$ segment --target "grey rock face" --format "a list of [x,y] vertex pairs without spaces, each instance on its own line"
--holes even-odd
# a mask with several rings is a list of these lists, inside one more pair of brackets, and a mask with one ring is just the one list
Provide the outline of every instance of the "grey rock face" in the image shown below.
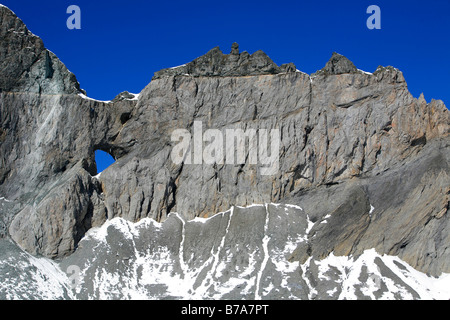
[[[230,258],[232,266],[247,268],[251,254],[259,266],[282,247],[286,240],[291,244],[278,263],[298,263],[304,275],[318,276],[320,260],[335,255],[359,257],[374,247],[378,253],[396,255],[416,269],[436,276],[450,271],[449,258],[449,112],[441,101],[411,97],[402,72],[392,67],[380,67],[372,74],[361,72],[345,57],[335,53],[322,70],[310,76],[297,70],[293,64],[278,66],[261,50],[254,53],[240,52],[236,43],[228,55],[217,48],[183,66],[159,71],[138,96],[124,92],[108,103],[92,100],[82,95],[75,78],[54,55],[44,48],[41,40],[30,33],[19,19],[5,7],[0,7],[1,64],[0,75],[0,199],[0,238],[10,238],[27,251],[53,258],[85,261],[87,274],[90,250],[84,251],[78,245],[88,231],[118,217],[134,222],[151,217],[159,227],[147,226],[157,237],[142,234],[125,244],[118,254],[133,259],[130,253],[150,251],[152,257],[163,256],[154,248],[165,247],[164,257],[177,273],[183,274],[187,267],[199,270],[193,288],[201,286],[211,268]],[[175,144],[171,133],[184,128],[192,134],[197,122],[205,129],[217,129],[224,137],[227,129],[280,130],[279,169],[272,175],[261,175],[262,164],[249,163],[249,149],[245,150],[245,163],[203,164],[175,163],[170,156]],[[227,293],[226,297],[263,297],[271,276],[277,289],[267,297],[285,298],[293,292],[280,290],[284,277],[272,267],[247,270],[253,280]],[[252,219],[243,214],[231,218],[228,210],[233,207],[268,203],[300,204],[308,215],[291,221],[280,213],[265,223],[272,211],[250,208]],[[310,277],[288,276],[295,297],[321,296],[309,289]],[[117,161],[98,177],[94,153],[99,149],[110,153]],[[110,255],[115,237],[112,232],[99,254],[112,265],[122,263]],[[150,288],[165,297],[176,297],[163,286],[151,283]],[[233,270],[213,275],[220,284],[232,279]],[[82,296],[100,297],[91,282]],[[203,228],[191,221],[196,217],[211,217]],[[235,244],[249,241],[251,248],[241,253]],[[365,270],[360,277],[370,278],[370,270]],[[285,238],[291,233],[299,237],[291,241]],[[213,297],[220,292],[208,287]],[[180,259],[181,242],[184,255]],[[323,290],[333,290],[323,284]]]
[[[6,226],[10,226],[8,231],[16,241],[29,251],[54,256],[69,254],[75,248],[78,241],[91,225],[88,221],[93,217],[97,202],[105,209],[101,196],[101,184],[93,177],[96,173],[95,150],[100,149],[111,153],[118,158],[123,151],[120,145],[112,146],[108,140],[122,127],[122,123],[135,101],[123,100],[112,105],[84,99],[77,95],[39,95],[24,93],[3,92],[0,101],[2,128],[6,133],[3,142],[0,146],[3,166],[0,171],[1,181],[0,194],[14,203],[14,207],[3,210],[1,216],[5,226],[0,230],[3,237],[7,235]],[[109,124],[114,131],[109,131],[90,122],[93,118]],[[102,108],[108,109],[108,116],[99,113]],[[105,212],[99,222],[101,224],[106,218]],[[66,120],[73,124],[68,126]]]
[[[309,232],[308,240],[300,244],[293,253],[289,260],[304,263],[311,257],[322,259],[332,253],[344,256],[358,256],[366,250],[373,248],[378,252],[397,256],[416,268],[435,276],[439,275],[441,270],[447,270],[450,257],[446,251],[450,242],[450,230],[447,219],[448,203],[448,142],[436,141],[432,144],[426,146],[413,160],[407,161],[400,166],[379,174],[374,177],[352,180],[345,183],[318,188],[313,191],[285,200],[289,203],[300,203],[315,224]],[[426,199],[441,199],[438,201],[430,201]]]
[[[38,201],[28,204],[19,212],[10,225],[9,231],[12,238],[23,247],[35,254],[39,253],[49,257],[59,257],[67,255],[73,252],[77,244],[87,230],[94,226],[98,226],[104,223],[106,219],[106,214],[100,193],[99,183],[86,172],[79,164],[61,176],[51,189],[37,195]],[[64,211],[63,215],[59,214],[60,209]]]

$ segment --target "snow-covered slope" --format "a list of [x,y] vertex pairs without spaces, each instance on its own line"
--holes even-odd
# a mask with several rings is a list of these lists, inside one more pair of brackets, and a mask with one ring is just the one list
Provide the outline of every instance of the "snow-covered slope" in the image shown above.
[[65,272],[61,270],[57,263],[47,258],[33,256],[27,253],[8,240],[2,238],[0,241],[0,300],[7,300],[60,299],[74,299],[70,280]]
[[0,299],[29,299],[33,298],[58,299],[252,299],[450,299],[450,274],[443,274],[438,278],[430,277],[414,269],[398,257],[378,254],[374,249],[366,251],[358,257],[336,256],[332,253],[322,260],[309,259],[303,264],[290,258],[297,245],[307,240],[313,223],[300,207],[293,205],[268,204],[245,207],[236,207],[207,219],[184,220],[180,214],[172,213],[163,224],[147,218],[134,224],[119,217],[110,220],[101,227],[89,231],[74,254],[58,263],[44,258],[36,258],[24,252],[5,239],[0,242],[6,254],[0,254]]

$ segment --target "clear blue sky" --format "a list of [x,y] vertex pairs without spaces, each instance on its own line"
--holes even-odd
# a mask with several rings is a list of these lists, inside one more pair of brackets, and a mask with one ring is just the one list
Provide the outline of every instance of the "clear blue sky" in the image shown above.
[[[125,1],[49,0],[38,1],[24,0],[0,0],[20,17],[31,31],[42,38],[46,47],[55,53],[77,77],[82,87],[91,98],[109,101],[122,91],[139,92],[149,83],[154,73],[161,69],[187,63],[218,45],[224,53],[229,53],[232,42],[239,42],[241,51],[255,52],[260,49],[264,51],[278,64],[293,62],[300,70],[310,74],[322,68],[335,50],[348,57],[360,69],[372,72],[380,65],[397,67],[403,72],[410,91],[416,98],[423,92],[426,100],[441,99],[450,107],[450,0],[407,1],[403,0],[307,1],[300,0],[254,1],[241,0],[213,1],[184,0],[148,1],[129,0]],[[67,7],[74,4],[81,8],[81,30],[70,30],[66,27]],[[367,7],[374,4],[381,8],[381,30],[370,30],[366,27]]]
[[[189,62],[217,45],[227,54],[233,42],[239,42],[241,51],[253,52],[262,48],[277,64],[294,62],[301,71],[312,73],[323,67],[334,51],[347,56],[359,68],[372,73],[379,65],[391,65],[402,70],[412,94],[417,97],[423,92],[427,101],[440,99],[450,106],[450,0],[407,1],[401,0],[391,1],[367,0],[341,1],[285,1],[253,1],[241,0],[213,1],[182,0],[150,1],[129,0],[125,1],[47,0],[40,1],[22,0],[0,0],[5,5],[14,11],[27,25],[31,31],[42,38],[47,48],[55,53],[76,76],[90,97],[102,100],[110,100],[123,90],[139,93],[149,82],[155,71]],[[67,15],[66,10],[71,3],[81,7],[81,30],[69,30],[66,26]],[[371,3],[381,7],[381,30],[369,30],[366,26],[367,15],[366,10]]]

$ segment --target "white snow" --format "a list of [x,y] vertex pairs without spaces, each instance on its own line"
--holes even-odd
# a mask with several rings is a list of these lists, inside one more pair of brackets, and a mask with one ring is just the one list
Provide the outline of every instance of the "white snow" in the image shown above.
[[[396,299],[395,295],[399,295],[404,299],[413,299],[414,297],[401,283],[397,283],[392,279],[385,276],[380,270],[374,260],[379,257],[383,263],[397,276],[410,287],[419,294],[420,299],[431,299],[446,300],[450,298],[450,274],[443,274],[438,278],[430,277],[423,273],[416,270],[396,256],[380,255],[373,249],[364,251],[361,256],[356,259],[345,256],[336,256],[332,253],[322,261],[313,261],[318,267],[319,272],[318,276],[319,280],[326,281],[331,281],[326,274],[332,266],[338,270],[340,274],[340,279],[337,283],[342,290],[339,296],[339,300],[354,300],[358,298],[356,294],[359,287],[361,292],[373,299],[377,298],[373,293],[379,290],[383,291],[381,296],[377,299]],[[364,266],[369,275],[365,283],[361,283],[360,275]],[[312,260],[308,260],[301,267],[305,274]],[[394,263],[399,263],[405,267],[404,270]],[[388,291],[383,290],[382,283]]]
[[298,69],[296,69],[297,74],[298,73],[301,73],[309,76],[310,75]]
[[[94,99],[89,97],[82,93],[77,94],[84,99],[98,102],[105,103],[109,103],[113,102],[111,100],[105,101]],[[125,100],[136,101],[139,99],[140,95],[140,94],[129,93],[133,95],[133,98],[127,99]]]
[[307,217],[308,225],[306,230],[305,232],[307,236],[313,227],[315,223],[311,221],[308,214],[307,213]]
[[290,208],[298,209],[303,211],[303,210],[300,206],[291,204],[285,204],[285,207]]
[[1,7],[5,8],[9,10],[15,14],[10,8],[2,4],[0,4],[0,8]]
[[[63,297],[66,291],[68,298],[73,298],[72,294],[70,290],[69,279],[54,261],[46,258],[41,258],[35,257],[24,251],[9,257],[0,264],[1,267],[9,266],[19,271],[18,277],[4,277],[0,284],[0,291],[6,293],[6,299],[11,300],[32,299],[38,297],[42,300],[50,300],[59,297]],[[4,269],[0,268],[2,272]]]
[[105,103],[111,103],[111,101],[103,101],[91,98],[82,93],[77,94],[84,99],[98,102]]
[[264,257],[259,271],[257,276],[256,283],[255,296],[255,300],[261,300],[261,296],[259,292],[260,290],[260,285],[262,274],[266,267],[267,263],[269,259],[269,255],[268,244],[270,240],[270,236],[268,233],[269,215],[269,211],[267,203],[266,206],[266,216],[264,228],[264,237],[262,240],[262,244]]
[[195,222],[204,224],[211,219],[215,217],[216,216],[212,216],[212,217],[203,218],[199,217],[195,217],[194,219],[190,220],[190,222]]
[[134,97],[128,100],[137,101],[139,98],[140,94],[136,94],[132,93],[130,94],[134,95]]
[[240,208],[244,208],[259,207],[263,207],[266,205],[262,204],[249,204],[251,205],[243,206],[236,206],[236,207]]
[[331,214],[327,214],[320,223],[321,224],[329,223],[327,221],[327,219],[331,217]]
[[183,218],[177,213],[170,213],[173,214],[181,221],[182,225],[182,239],[180,243],[179,252],[179,258],[180,266],[182,270],[183,274],[186,274],[188,270],[188,267],[185,261],[184,260],[184,252],[185,232],[185,226],[186,224]]
[[312,284],[310,279],[307,275],[308,267],[311,262],[312,258],[313,257],[309,257],[305,263],[300,266],[303,275],[303,279],[307,285],[309,290],[308,295],[308,299],[313,299],[318,293],[318,292],[314,286]]
[[99,180],[100,176],[101,176],[102,172],[101,172],[96,175],[92,177],[95,178],[97,180]]
[[170,69],[174,69],[186,66],[186,64],[183,64],[181,65],[169,68]]
[[[216,214],[206,218],[196,217],[193,219],[189,220],[189,222],[194,222],[201,223],[203,224],[212,219],[217,218],[222,215],[222,217],[224,213],[231,212],[231,209],[224,212],[220,212]],[[251,206],[243,207],[237,206],[235,207],[242,208],[247,208],[257,206],[264,206],[262,205],[249,205]]]
[[[49,259],[45,258],[37,258],[29,255],[29,260],[38,272],[34,273],[33,277],[36,282],[40,292],[44,299],[52,299],[56,296],[63,295],[64,288],[68,289],[69,285],[69,280],[65,272],[62,271],[56,263]],[[68,290],[69,296],[71,296],[71,292]]]
[[12,201],[7,199],[4,197],[0,197],[0,200],[2,200],[6,202],[12,202]]
[[357,69],[358,71],[368,75],[373,75],[373,73],[367,72],[363,70],[359,69]]

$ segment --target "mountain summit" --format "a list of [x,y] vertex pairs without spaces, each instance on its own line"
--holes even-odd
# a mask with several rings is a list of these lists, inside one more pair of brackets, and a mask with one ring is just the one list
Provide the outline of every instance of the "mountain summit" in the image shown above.
[[214,48],[204,55],[182,66],[172,68],[164,69],[155,73],[154,79],[158,79],[166,76],[187,75],[197,77],[205,76],[210,77],[218,76],[223,77],[231,76],[233,77],[259,75],[272,74],[278,74],[284,72],[296,72],[295,65],[291,63],[278,66],[261,50],[257,51],[251,55],[245,51],[239,54],[239,44],[233,43],[230,54],[223,54],[219,47]]

